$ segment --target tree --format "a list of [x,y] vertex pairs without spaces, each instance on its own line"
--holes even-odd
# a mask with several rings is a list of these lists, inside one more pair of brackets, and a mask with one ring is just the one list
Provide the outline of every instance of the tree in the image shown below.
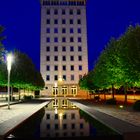
[[128,86],[135,86],[140,87],[140,61],[140,26],[138,25],[135,27],[130,26],[127,30],[124,35],[122,35],[119,39],[115,40],[116,39],[111,39],[104,50],[102,52],[96,64],[94,69],[94,73],[93,77],[95,84],[96,85],[101,88],[110,88],[112,85],[112,89],[114,89],[114,85],[118,87],[123,86],[125,91],[125,103],[127,100],[127,96],[126,91]]
[[6,86],[7,83],[5,82],[7,81],[6,76],[7,78],[6,71],[6,65],[4,63],[4,58],[5,50],[3,46],[2,42],[5,38],[2,34],[4,30],[4,27],[0,25],[0,86]]
[[4,27],[0,25],[0,63],[3,59],[3,55],[5,51],[4,47],[3,46],[2,42],[5,38],[2,34],[4,30]]
[[14,54],[14,62],[12,66],[11,75],[11,83],[14,87],[26,89],[33,90],[39,89],[43,88],[44,84],[44,82],[39,72],[37,72],[31,59],[25,54],[18,51],[15,51]]

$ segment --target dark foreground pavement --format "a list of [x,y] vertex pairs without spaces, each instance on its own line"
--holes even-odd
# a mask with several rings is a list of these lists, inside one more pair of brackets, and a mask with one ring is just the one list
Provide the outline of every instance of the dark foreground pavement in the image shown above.
[[105,105],[106,106],[91,103],[86,101],[87,100],[71,100],[75,105],[87,113],[91,116],[99,121],[117,132],[122,135],[124,140],[140,140],[140,113],[138,112],[134,112],[130,110],[115,108],[114,107]]

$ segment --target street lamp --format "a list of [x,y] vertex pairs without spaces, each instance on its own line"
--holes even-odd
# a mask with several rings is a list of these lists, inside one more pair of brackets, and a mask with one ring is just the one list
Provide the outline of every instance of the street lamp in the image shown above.
[[10,109],[10,73],[12,64],[13,58],[12,54],[8,54],[7,57],[7,64],[8,78],[8,109]]

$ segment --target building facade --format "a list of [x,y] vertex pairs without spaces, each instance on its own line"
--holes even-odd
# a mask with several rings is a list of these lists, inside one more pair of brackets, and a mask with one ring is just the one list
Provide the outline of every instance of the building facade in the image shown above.
[[86,11],[86,0],[41,0],[41,36],[40,59],[40,70],[43,78],[45,82],[45,88],[41,92],[42,95],[49,96],[76,96],[78,91],[78,82],[81,77],[88,72],[88,66],[87,43],[87,34]]

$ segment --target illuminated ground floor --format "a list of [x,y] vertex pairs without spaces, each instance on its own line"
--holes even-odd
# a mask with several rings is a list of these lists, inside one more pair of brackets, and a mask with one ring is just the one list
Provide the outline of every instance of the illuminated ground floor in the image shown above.
[[73,97],[77,96],[78,91],[79,89],[78,85],[63,85],[57,86],[51,85],[47,85],[47,87],[43,90],[41,91],[41,95],[44,96],[55,96],[53,97],[58,96],[63,96],[61,97],[65,96],[63,97],[70,96],[75,96]]

